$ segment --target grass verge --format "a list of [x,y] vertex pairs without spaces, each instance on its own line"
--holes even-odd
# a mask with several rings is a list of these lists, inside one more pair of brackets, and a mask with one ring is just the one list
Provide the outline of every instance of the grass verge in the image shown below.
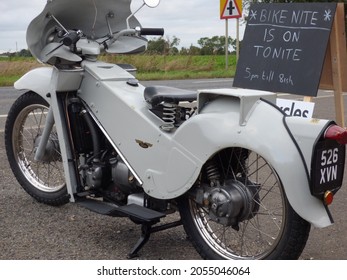
[[[229,56],[228,67],[226,71],[225,62],[225,56],[219,56],[215,55],[207,56],[191,56],[175,55],[171,56],[159,55],[120,55],[116,56],[112,55],[103,55],[98,59],[112,63],[124,63],[131,64],[137,68],[137,78],[140,80],[157,80],[210,78],[220,78],[233,77],[236,69],[236,59],[234,55]],[[12,86],[17,79],[33,68],[42,67],[43,65],[39,63],[33,58],[0,58],[0,86]]]

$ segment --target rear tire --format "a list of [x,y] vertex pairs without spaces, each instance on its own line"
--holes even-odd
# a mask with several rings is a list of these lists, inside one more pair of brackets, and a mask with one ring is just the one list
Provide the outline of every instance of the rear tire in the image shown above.
[[56,130],[53,128],[49,138],[50,146],[50,156],[46,157],[45,161],[34,161],[35,150],[44,127],[49,105],[42,97],[33,92],[27,92],[18,98],[12,106],[8,114],[5,127],[5,146],[8,160],[13,173],[16,178],[25,191],[38,201],[49,205],[58,206],[65,204],[69,201],[69,196],[67,192],[63,167]]
[[[211,216],[211,208],[206,205],[202,205],[196,202],[194,189],[190,194],[184,195],[179,202],[179,208],[184,228],[194,247],[204,259],[298,259],[306,244],[310,230],[310,224],[299,216],[289,204],[279,177],[275,171],[266,160],[254,152],[239,148],[232,148],[217,154],[213,160],[218,163],[223,179],[233,179],[243,183],[246,188],[253,188],[253,205],[258,205],[252,208],[252,213],[238,223],[239,228],[225,225],[216,221],[215,217]],[[200,189],[204,183],[206,188],[205,175],[203,171],[195,188]],[[258,190],[254,191],[255,185]]]

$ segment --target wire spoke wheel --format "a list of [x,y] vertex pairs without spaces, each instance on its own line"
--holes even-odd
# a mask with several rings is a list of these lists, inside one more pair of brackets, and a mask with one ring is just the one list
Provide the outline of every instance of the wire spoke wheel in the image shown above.
[[[249,190],[249,199],[244,201],[244,208],[250,208],[246,215],[237,215],[237,222],[229,223],[222,222],[222,218],[218,218],[211,214],[212,206],[199,203],[191,196],[187,196],[184,200],[180,209],[185,229],[192,240],[197,250],[204,258],[243,259],[298,258],[307,240],[310,227],[308,223],[301,219],[291,208],[286,197],[279,177],[271,165],[260,155],[252,151],[239,148],[232,148],[221,152],[213,158],[219,168],[222,189],[228,189],[222,186],[232,183],[242,184],[242,189]],[[299,233],[303,238],[301,249],[294,254],[295,250],[288,255],[284,254],[287,240],[295,231],[296,220],[300,221]],[[197,185],[198,190],[205,183],[203,174]],[[234,203],[230,200],[225,202],[225,205]]]
[[18,181],[27,192],[39,201],[49,204],[56,205],[60,205],[67,202],[66,193],[66,186],[62,158],[60,152],[58,136],[54,125],[50,134],[44,154],[44,158],[39,161],[35,160],[35,153],[40,142],[42,134],[45,124],[49,107],[45,100],[33,92],[28,92],[17,99],[10,110],[6,124],[5,133],[5,142],[8,159],[12,170]]
[[35,161],[34,158],[38,140],[41,136],[48,110],[48,108],[38,104],[37,104],[26,107],[18,116],[14,126],[12,141],[13,141],[14,153],[19,167],[28,181],[29,181],[40,190],[47,192],[54,192],[61,189],[65,186],[65,181],[62,162],[60,153],[58,139],[55,129],[54,127],[49,139],[49,143],[57,143],[50,149],[55,149],[51,152],[57,154],[46,161]]

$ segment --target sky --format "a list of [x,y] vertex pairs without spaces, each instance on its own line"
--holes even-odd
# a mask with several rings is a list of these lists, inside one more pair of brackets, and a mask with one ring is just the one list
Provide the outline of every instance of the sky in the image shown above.
[[[226,31],[225,20],[221,20],[219,15],[220,11],[220,1],[216,0],[161,0],[159,6],[155,8],[144,7],[136,16],[143,27],[163,27],[165,30],[165,38],[174,36],[180,39],[180,43],[179,48],[193,45],[198,46],[197,40],[203,37],[225,36]],[[0,7],[1,14],[0,19],[0,53],[10,51],[12,52],[27,48],[25,37],[27,27],[33,18],[35,18],[43,9],[47,0],[0,0]],[[228,19],[229,33],[232,38],[236,39],[236,19]],[[133,0],[131,6],[133,11],[140,7],[144,0]],[[240,39],[242,39],[243,33],[245,26],[241,23],[240,30]]]

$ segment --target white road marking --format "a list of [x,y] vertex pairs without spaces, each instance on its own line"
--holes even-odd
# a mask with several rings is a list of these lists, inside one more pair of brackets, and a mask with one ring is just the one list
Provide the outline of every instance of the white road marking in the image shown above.
[[205,84],[214,83],[221,83],[228,82],[228,81],[232,82],[234,80],[227,80],[229,79],[223,80],[212,80],[214,79],[210,80],[196,81],[192,81],[193,84],[198,84],[207,83]]

